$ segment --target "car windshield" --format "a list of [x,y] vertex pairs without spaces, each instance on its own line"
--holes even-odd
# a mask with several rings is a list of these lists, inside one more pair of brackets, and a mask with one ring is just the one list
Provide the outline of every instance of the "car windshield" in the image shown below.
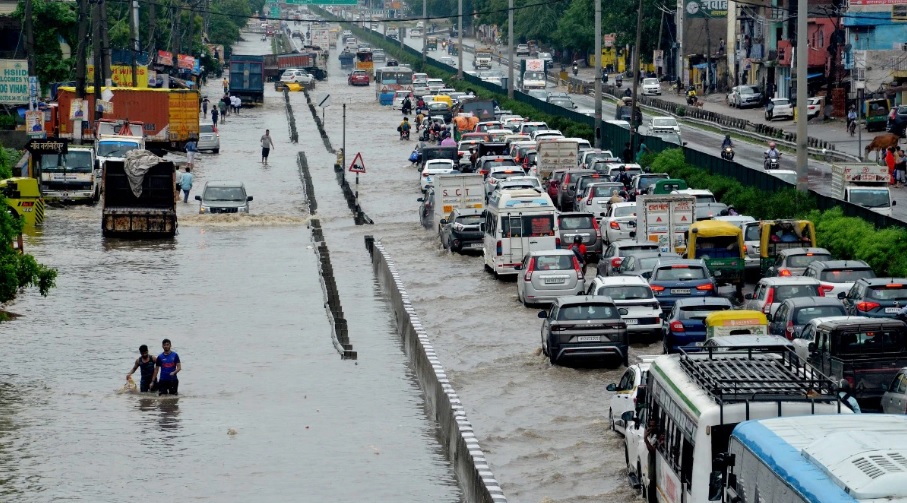
[[215,129],[213,124],[200,124],[200,133],[214,133]]
[[98,144],[97,156],[102,157],[125,157],[127,152],[137,149],[139,145],[137,142],[117,141],[103,141]]
[[486,161],[484,164],[484,168],[487,169],[502,166],[509,167],[513,167],[518,165],[512,160],[499,160],[495,161]]
[[680,314],[682,319],[693,319],[704,320],[711,312],[729,310],[731,306],[721,305],[698,305],[696,306],[685,306],[680,308]]
[[835,316],[844,316],[847,314],[844,309],[843,305],[831,305],[827,306],[804,307],[796,310],[793,321],[795,325],[804,325],[815,318]]
[[779,303],[787,299],[801,297],[816,297],[820,296],[818,285],[805,285],[782,285],[774,287],[773,302]]
[[544,75],[542,72],[528,71],[524,73],[524,79],[527,80],[544,80]]
[[612,187],[605,185],[594,185],[591,190],[593,191],[593,197],[609,197],[613,196],[612,191],[620,190],[616,187]]
[[850,192],[850,202],[862,206],[869,208],[886,208],[890,206],[890,194],[888,188],[881,189],[861,188],[858,189],[854,188]]
[[667,178],[663,176],[659,177],[655,176],[641,176],[638,183],[638,187],[641,192],[645,191],[648,187],[652,185],[659,180]]
[[684,281],[704,279],[709,278],[706,272],[702,267],[694,266],[677,265],[673,266],[661,267],[656,270],[654,276],[654,280],[659,281]]
[[657,264],[661,257],[649,257],[641,258],[637,261],[637,265],[636,270],[639,271],[644,271],[648,270],[652,268]]
[[614,208],[614,212],[613,216],[618,217],[633,216],[636,210],[635,206],[631,205],[625,206],[618,206]]
[[572,216],[563,216],[559,218],[559,226],[561,230],[591,229],[594,227],[592,219],[593,219],[592,215],[576,215]]
[[557,321],[572,320],[580,321],[585,320],[616,320],[621,318],[617,310],[613,305],[588,303],[590,304],[570,305],[561,307],[558,312]]
[[203,198],[204,201],[245,201],[246,197],[244,189],[241,187],[206,187]]
[[646,85],[658,85],[658,79],[656,78],[647,78],[643,80],[643,84]]
[[502,171],[492,172],[489,176],[499,180],[504,180],[513,176],[518,175],[522,173],[518,173],[508,170],[506,171]]
[[832,259],[831,255],[825,254],[805,254],[801,255],[789,255],[787,259],[787,265],[790,267],[803,268],[808,267],[813,261],[824,261]]
[[742,95],[750,95],[755,94],[758,92],[755,88],[746,86],[740,86],[738,89],[738,93]]
[[653,294],[650,288],[646,286],[639,286],[633,285],[631,286],[604,286],[599,288],[596,292],[597,295],[602,295],[611,297],[614,300],[626,300],[649,299],[653,298]]
[[429,109],[432,111],[447,111],[449,108],[448,104],[443,102],[433,102],[428,104]]
[[867,297],[876,300],[899,301],[907,301],[907,287],[900,284],[888,284],[890,285],[870,287],[867,292]]
[[534,258],[535,261],[534,266],[536,270],[569,270],[574,268],[574,257],[566,255],[540,255]]
[[886,330],[882,331],[839,334],[838,338],[834,342],[833,353],[838,354],[860,354],[894,352],[903,352],[907,347],[907,337],[904,330]]
[[717,202],[714,196],[715,195],[708,194],[706,195],[697,195],[695,196],[696,200],[696,204],[704,204],[713,203]]
[[456,219],[456,223],[469,226],[480,225],[482,221],[481,215],[468,215],[464,216],[458,216]]
[[759,225],[750,225],[745,227],[744,232],[744,241],[760,241],[761,237],[761,230]]
[[653,118],[653,125],[657,127],[673,127],[677,126],[677,121],[673,118],[668,117],[664,118]]
[[574,103],[570,100],[566,99],[552,99],[548,102],[550,103],[557,106],[566,107],[572,107]]
[[871,269],[837,269],[833,270],[826,270],[821,273],[820,280],[832,283],[853,283],[862,278],[874,278],[875,275]]
[[50,172],[87,173],[91,173],[93,169],[91,153],[84,150],[73,150],[68,151],[61,160],[59,155],[55,154],[45,154],[41,155],[41,170],[45,172]]

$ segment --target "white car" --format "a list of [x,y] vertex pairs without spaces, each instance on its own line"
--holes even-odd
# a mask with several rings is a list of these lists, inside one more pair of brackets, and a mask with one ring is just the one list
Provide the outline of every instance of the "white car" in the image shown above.
[[[606,182],[595,182],[586,186],[582,195],[582,199],[578,201],[577,210],[592,213],[597,217],[604,217],[608,213],[608,209],[610,205],[610,199],[614,190],[620,191],[624,188],[622,184],[617,182],[604,181]],[[604,225],[604,220],[601,224]]]
[[547,129],[545,130],[538,130],[531,133],[531,139],[537,142],[544,138],[564,138],[564,135],[559,130]]
[[637,403],[639,387],[646,387],[647,373],[651,363],[658,355],[640,355],[640,362],[629,366],[622,375],[618,383],[607,384],[606,390],[615,394],[611,398],[609,408],[609,423],[611,430],[626,434],[626,423],[621,417],[626,411],[635,411]]
[[445,82],[441,79],[433,78],[429,78],[426,82],[430,92],[440,91],[441,89],[445,87]]
[[413,92],[406,90],[399,90],[394,92],[394,96],[392,102],[392,110],[401,110],[403,101],[405,97],[409,96],[411,101],[411,105],[414,109],[417,100],[414,99]]
[[824,106],[824,97],[812,97],[808,98],[807,111],[807,115],[808,119],[812,119],[818,116],[822,110]]
[[458,63],[458,60],[452,57],[448,56],[444,56],[440,58],[440,62],[448,65],[454,67],[456,67]]
[[489,197],[495,190],[498,183],[516,176],[525,176],[525,172],[520,166],[496,166],[491,168],[485,180],[485,187],[486,197]]
[[659,82],[657,78],[645,78],[642,82],[642,91],[643,95],[661,95],[661,87]]
[[637,219],[635,202],[612,203],[606,216],[602,218],[600,227],[603,229],[603,236],[604,242],[609,243],[624,239],[630,239],[630,232],[636,230],[635,223]]
[[433,186],[433,177],[437,175],[450,174],[458,173],[457,167],[452,160],[446,159],[434,159],[427,161],[422,171],[420,179],[420,186],[423,193],[429,186]]
[[300,69],[287,69],[282,73],[280,80],[281,83],[299,83],[305,85],[309,85],[313,83],[315,79],[312,75]]
[[794,108],[788,98],[774,98],[770,101],[773,103],[773,109],[770,117],[767,108],[764,116],[766,121],[784,117],[791,119],[794,117]]
[[791,170],[768,170],[766,172],[776,177],[780,178],[786,182],[791,184],[796,185],[797,181],[798,172]]
[[537,190],[541,192],[543,189],[540,180],[535,176],[524,176],[516,175],[496,183],[494,189],[495,191],[508,190],[531,189]]
[[703,204],[707,204],[718,203],[714,195],[710,190],[704,189],[684,189],[671,192],[684,195],[693,195],[696,199],[695,203],[698,205]]
[[656,134],[671,133],[680,134],[680,127],[676,119],[672,117],[651,117],[647,122],[648,134]]
[[219,153],[220,146],[219,135],[216,128],[212,122],[208,121],[204,121],[199,123],[199,138],[197,142],[197,149],[200,151],[209,150],[216,154]]
[[639,342],[639,338],[654,339],[661,336],[662,330],[661,307],[648,282],[640,276],[618,275],[604,277],[596,276],[587,291],[587,295],[609,296],[621,312],[621,317],[627,326],[627,332],[630,343]]
[[820,282],[814,278],[807,278],[800,276],[787,276],[785,277],[769,277],[760,279],[754,289],[754,293],[746,295],[745,309],[760,311],[767,315],[773,315],[783,301],[789,298],[804,297],[820,297],[819,288]]

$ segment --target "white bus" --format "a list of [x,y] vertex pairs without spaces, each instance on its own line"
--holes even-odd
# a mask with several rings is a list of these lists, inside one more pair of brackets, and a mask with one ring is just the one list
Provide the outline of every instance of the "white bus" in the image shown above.
[[838,400],[833,382],[810,367],[798,367],[789,354],[771,354],[746,351],[732,352],[706,352],[663,356],[655,359],[649,369],[645,413],[648,424],[637,426],[649,429],[645,435],[627,435],[628,439],[649,439],[649,445],[634,446],[639,459],[628,460],[628,470],[632,472],[638,468],[642,473],[634,474],[651,502],[678,503],[706,503],[710,501],[710,476],[716,469],[714,462],[717,455],[726,452],[733,427],[743,421],[778,417],[850,413],[849,409]]
[[494,191],[484,214],[483,233],[483,250],[485,269],[497,276],[518,274],[514,266],[520,265],[526,253],[536,250],[558,249],[560,244],[558,236],[557,211],[547,193],[532,189]]
[[907,415],[860,414],[850,416],[783,418],[743,422],[735,428],[730,440],[728,454],[723,457],[727,469],[720,468],[713,476],[713,495],[717,495],[726,503],[754,503],[764,501],[791,503],[907,502]]

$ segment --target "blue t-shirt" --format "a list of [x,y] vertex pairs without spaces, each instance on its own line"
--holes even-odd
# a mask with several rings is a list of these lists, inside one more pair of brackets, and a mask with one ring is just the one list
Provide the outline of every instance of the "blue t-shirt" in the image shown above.
[[161,368],[159,375],[159,381],[179,380],[177,376],[172,375],[172,373],[176,368],[176,364],[181,362],[180,361],[178,354],[172,351],[168,354],[162,352],[157,358],[156,362],[157,366]]

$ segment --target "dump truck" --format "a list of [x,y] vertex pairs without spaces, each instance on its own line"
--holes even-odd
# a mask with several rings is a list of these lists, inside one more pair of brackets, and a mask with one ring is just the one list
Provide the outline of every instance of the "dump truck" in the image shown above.
[[638,242],[654,242],[658,244],[661,252],[670,252],[683,253],[686,249],[686,234],[694,220],[695,197],[683,195],[644,195],[637,198],[637,228],[635,236]]
[[262,103],[264,95],[264,58],[260,55],[243,55],[233,54],[230,59],[229,78],[229,91],[231,95],[238,96],[244,102]]
[[104,182],[102,221],[102,232],[104,237],[144,238],[173,237],[177,229],[175,181],[175,165],[169,161],[165,161],[144,150],[135,150],[128,153],[124,160],[110,160],[105,163],[103,178]]
[[884,215],[891,215],[892,207],[896,203],[892,201],[889,188],[889,175],[887,166],[881,166],[871,163],[832,164],[832,196],[836,198],[862,206]]

